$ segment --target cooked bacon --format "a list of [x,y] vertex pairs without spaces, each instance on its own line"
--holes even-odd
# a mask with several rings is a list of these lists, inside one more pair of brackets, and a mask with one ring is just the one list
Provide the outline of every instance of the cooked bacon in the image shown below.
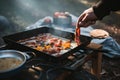
[[62,49],[61,47],[56,47],[56,51],[59,53]]
[[62,40],[60,38],[54,45],[54,46],[59,47],[62,45]]
[[61,40],[63,39],[50,35],[52,34],[46,33],[44,34],[40,34],[37,36],[36,36],[29,38],[19,41],[17,41],[24,45],[30,47],[39,51],[40,51],[50,54],[60,55],[60,51],[61,53],[63,49],[64,50],[70,49],[71,45],[71,41],[69,40]]
[[59,39],[57,38],[51,38],[51,41],[57,41]]
[[75,42],[78,44],[76,45],[80,45],[80,29],[77,25],[76,27],[75,34]]
[[58,52],[55,48],[52,48],[47,51],[49,54],[54,54]]

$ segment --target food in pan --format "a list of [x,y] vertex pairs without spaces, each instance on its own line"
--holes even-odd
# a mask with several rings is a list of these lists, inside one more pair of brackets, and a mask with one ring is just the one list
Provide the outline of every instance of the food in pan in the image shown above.
[[38,51],[39,51],[55,56],[59,56],[66,52],[67,51],[76,47],[77,46],[76,43],[77,42],[71,41],[68,39],[56,36],[49,33],[42,33],[44,34],[40,34],[36,36],[32,37],[22,40],[16,41],[19,43],[28,47],[30,47]]
[[100,29],[95,29],[90,32],[91,37],[98,38],[105,38],[109,37],[109,33],[107,31]]
[[15,58],[6,57],[8,58],[0,58],[0,71],[3,71],[13,69],[19,66],[22,62],[23,61]]

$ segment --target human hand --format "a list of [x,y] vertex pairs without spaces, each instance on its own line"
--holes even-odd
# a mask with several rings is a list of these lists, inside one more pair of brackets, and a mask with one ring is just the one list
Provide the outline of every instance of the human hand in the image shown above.
[[94,13],[93,8],[90,8],[86,10],[79,16],[77,23],[77,26],[80,27],[88,27],[90,25],[96,24],[95,23],[97,19],[97,17]]

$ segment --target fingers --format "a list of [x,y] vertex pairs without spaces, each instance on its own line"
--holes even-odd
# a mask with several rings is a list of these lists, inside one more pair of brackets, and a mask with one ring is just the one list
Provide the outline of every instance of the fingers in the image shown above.
[[80,27],[86,27],[91,24],[92,24],[88,17],[89,15],[85,13],[81,14],[82,15],[78,18],[77,25],[75,26]]
[[91,21],[85,22],[81,21],[83,22],[79,22],[79,26],[83,27],[87,27],[96,23],[96,21]]
[[89,27],[87,26],[95,24],[96,20],[91,18],[90,16],[89,18],[89,14],[83,14],[78,18],[77,25],[79,27]]
[[82,22],[80,25],[80,21],[81,23],[83,18],[84,18],[85,14],[81,14],[77,21],[76,27],[77,25],[77,27],[81,27]]
[[79,22],[81,22],[85,16],[86,14],[85,15],[84,13],[80,15],[78,19]]
[[87,26],[95,24],[96,20],[98,19],[93,10],[93,8],[90,8],[86,10],[79,16],[77,23],[77,26],[80,27],[87,27]]
[[81,21],[83,22],[87,22],[89,20],[88,17],[90,15],[86,14],[85,15]]

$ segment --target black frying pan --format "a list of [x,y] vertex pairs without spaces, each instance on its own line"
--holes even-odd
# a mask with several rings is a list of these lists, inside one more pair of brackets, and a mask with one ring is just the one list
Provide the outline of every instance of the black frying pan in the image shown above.
[[[14,73],[15,73],[22,69],[25,63],[27,58],[26,57],[24,53],[16,50],[0,50],[0,62],[4,64],[0,64],[2,65],[0,65],[1,66],[0,73],[0,78],[5,77],[7,77],[13,74]],[[16,64],[11,61],[15,61],[16,60],[20,60],[21,62],[16,65]],[[5,65],[4,63],[6,63]]]
[[19,43],[16,42],[20,40],[21,40],[35,36],[39,35],[37,34],[46,33],[51,33],[53,35],[64,38],[68,39],[73,41],[74,39],[74,33],[64,31],[60,30],[47,27],[43,27],[39,28],[31,30],[25,31],[10,35],[6,36],[3,37],[4,41],[9,45],[12,45],[12,47],[19,50],[23,50],[32,51],[36,53],[37,56],[38,54],[38,56],[46,58],[48,61],[49,59],[54,61],[59,60],[65,59],[69,56],[68,55],[73,53],[77,51],[81,48],[83,48],[87,45],[88,45],[91,40],[91,37],[83,36],[82,34],[80,37],[81,43],[82,44],[74,48],[69,50],[62,55],[58,57],[52,56],[40,51],[38,51],[29,47],[22,45]]
[[[31,52],[23,52],[16,50],[0,50],[0,63],[1,61],[0,66],[0,78],[6,78],[14,75],[15,74],[16,74],[24,68],[26,68],[25,65],[27,60],[29,60],[32,56],[36,56]],[[30,54],[32,55],[28,55],[28,53]],[[19,60],[19,64],[18,62]]]

